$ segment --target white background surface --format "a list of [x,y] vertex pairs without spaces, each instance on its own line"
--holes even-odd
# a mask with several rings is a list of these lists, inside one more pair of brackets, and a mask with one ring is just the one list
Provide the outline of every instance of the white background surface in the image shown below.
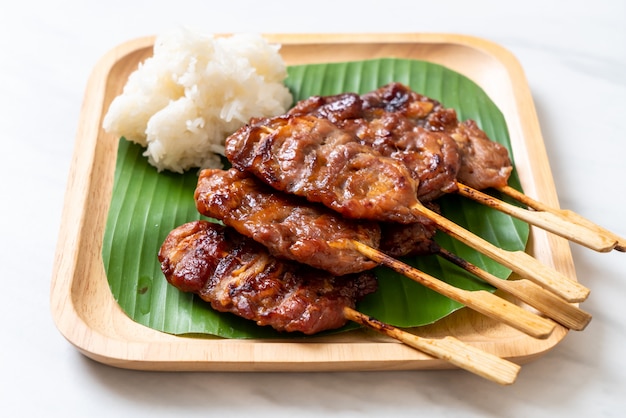
[[620,0],[499,2],[495,1],[327,1],[301,2],[289,1],[106,1],[23,1],[0,5],[0,128],[3,158],[0,166],[2,298],[0,305],[0,415],[5,417],[144,416],[358,416],[542,417],[571,416],[618,417],[626,412],[626,326],[624,321],[626,300],[626,253],[600,254],[572,245],[578,278],[593,291],[583,307],[595,317],[585,332],[573,332],[547,355],[525,366],[514,386],[502,387],[462,371],[441,371],[296,374],[152,373],[115,369],[84,358],[57,331],[50,315],[49,295],[51,271],[79,113],[88,76],[99,58],[113,47],[132,38],[160,33],[184,25],[207,32],[447,32],[475,35],[501,44],[516,55],[527,73],[562,206],[577,211],[625,237],[626,138],[624,131],[626,103],[626,3]]

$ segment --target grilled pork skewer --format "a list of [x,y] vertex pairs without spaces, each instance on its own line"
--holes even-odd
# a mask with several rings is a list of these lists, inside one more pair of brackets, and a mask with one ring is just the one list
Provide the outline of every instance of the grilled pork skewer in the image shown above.
[[[324,207],[294,196],[275,191],[249,174],[233,169],[227,171],[208,169],[201,172],[194,196],[197,208],[201,214],[218,220],[267,247],[273,255],[341,273],[364,271],[382,262],[417,282],[486,315],[501,321],[536,338],[547,338],[555,328],[554,323],[485,291],[467,291],[453,287],[435,278],[399,262],[389,263],[390,257],[383,257],[381,252],[372,248],[371,241],[361,241],[364,225],[343,220],[340,216]],[[315,256],[318,248],[323,254],[321,263]],[[362,262],[363,254],[367,256],[368,263]],[[375,223],[368,226],[370,231],[374,230]],[[377,262],[371,266],[370,258]],[[339,266],[347,263],[351,265]]]
[[197,209],[201,214],[218,220],[267,247],[271,255],[304,263],[318,269],[322,269],[338,276],[366,271],[376,267],[377,263],[351,249],[343,250],[332,247],[327,242],[342,240],[357,240],[369,246],[378,247],[381,233],[378,223],[370,221],[354,220],[343,218],[333,211],[321,205],[314,205],[301,198],[283,193],[277,192],[251,175],[235,169],[225,171],[217,169],[205,169],[200,174],[194,196]]
[[347,93],[331,96],[313,96],[297,103],[287,114],[300,116],[310,115],[327,119],[337,126],[354,134],[359,142],[369,146],[384,155],[398,160],[405,164],[418,182],[417,195],[420,202],[426,202],[443,194],[456,192],[560,236],[599,252],[607,252],[613,250],[626,251],[625,240],[570,211],[554,210],[543,205],[542,213],[530,212],[485,195],[477,191],[489,188],[497,188],[510,195],[514,192],[517,200],[537,209],[527,197],[506,185],[513,167],[505,146],[493,141],[471,120],[460,122],[454,109],[444,108],[439,102],[417,93],[401,83],[390,83],[373,91],[360,96],[354,93]]
[[414,223],[425,217],[435,222],[438,228],[514,271],[522,277],[533,281],[570,302],[579,302],[585,300],[589,293],[589,289],[541,263],[526,253],[519,251],[513,252],[501,249],[457,225],[423,205],[417,198],[417,183],[405,165],[394,159],[382,156],[370,147],[358,143],[351,134],[338,128],[327,120],[310,116],[282,116],[273,118],[254,120],[226,139],[226,156],[237,169],[250,172],[277,190],[301,196],[313,202],[319,202],[349,218],[404,223]]
[[169,282],[180,290],[197,294],[217,311],[233,313],[263,326],[271,326],[278,331],[295,332],[311,335],[326,330],[339,328],[347,324],[343,312],[344,307],[354,308],[358,300],[377,289],[376,277],[368,272],[337,277],[329,273],[293,262],[279,260],[268,253],[265,247],[227,227],[205,221],[194,221],[172,230],[161,246],[158,256],[162,271]]
[[367,273],[345,277],[333,277],[329,273],[274,258],[258,243],[240,235],[231,229],[205,221],[194,221],[174,229],[165,240],[159,252],[159,259],[164,274],[169,283],[182,291],[196,293],[216,310],[235,314],[264,326],[269,325],[280,331],[302,332],[309,335],[328,329],[341,327],[348,321],[353,321],[391,337],[436,358],[441,359],[499,384],[507,385],[514,382],[520,369],[518,365],[468,345],[452,337],[440,339],[423,338],[398,329],[354,310],[357,300],[376,289],[375,279]]

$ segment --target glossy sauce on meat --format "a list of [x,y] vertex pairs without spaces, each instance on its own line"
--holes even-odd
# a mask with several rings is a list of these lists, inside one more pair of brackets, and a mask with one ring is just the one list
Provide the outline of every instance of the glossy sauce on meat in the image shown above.
[[350,248],[337,248],[331,243],[354,239],[371,247],[378,247],[380,239],[380,229],[378,223],[345,219],[335,212],[321,205],[312,203],[298,197],[279,192],[262,183],[251,175],[233,168],[229,170],[206,169],[202,171],[199,177],[195,195],[197,209],[203,215],[217,219],[241,233],[266,246],[272,255],[297,261],[328,271],[335,275],[354,273],[374,268],[377,264]]
[[279,260],[269,254],[263,246],[229,228],[205,221],[195,221],[183,225],[170,232],[160,249],[158,256],[162,270],[168,282],[182,291],[196,293],[216,310],[231,313],[256,322],[260,326],[271,326],[277,330],[291,332],[296,331],[308,334],[314,334],[324,330],[339,328],[347,322],[343,313],[344,306],[353,308],[362,297],[376,290],[376,281],[373,275],[366,273],[341,277],[334,277],[328,273],[310,268],[297,263]]

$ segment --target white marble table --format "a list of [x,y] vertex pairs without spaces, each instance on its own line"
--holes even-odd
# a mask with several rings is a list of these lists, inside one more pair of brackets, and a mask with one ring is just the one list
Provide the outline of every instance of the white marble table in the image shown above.
[[589,217],[624,236],[626,225],[622,217],[626,203],[626,137],[623,126],[626,101],[626,3],[616,0],[554,2],[529,0],[513,4],[484,0],[427,2],[319,0],[300,7],[289,1],[225,1],[221,3],[189,0],[142,2],[112,0],[106,1],[30,1],[0,6],[0,111],[0,128],[3,153],[0,187],[2,199],[0,222],[3,289],[0,318],[3,337],[0,346],[0,415],[7,417],[36,416],[221,416],[367,416],[540,417],[573,416],[616,417],[626,414],[626,327],[624,319],[626,296],[626,253],[600,254],[572,245],[578,277],[593,291],[584,308],[595,316],[585,332],[569,334],[561,344],[541,358],[524,366],[514,386],[501,387],[462,371],[443,371],[294,374],[152,373],[115,369],[84,358],[57,331],[50,316],[49,287],[66,182],[85,85],[95,62],[109,49],[131,38],[160,33],[182,24],[209,32],[449,32],[480,36],[500,44],[515,54],[524,67],[535,101],[562,206]]

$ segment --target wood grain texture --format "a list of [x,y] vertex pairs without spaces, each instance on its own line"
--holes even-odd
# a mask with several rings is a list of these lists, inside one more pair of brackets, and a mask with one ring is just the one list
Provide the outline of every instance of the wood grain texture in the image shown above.
[[[101,257],[102,241],[113,182],[118,138],[107,134],[101,128],[103,118],[113,98],[120,94],[129,74],[135,70],[138,64],[152,54],[153,36],[126,42],[113,49],[98,62],[88,82],[76,136],[75,149],[68,181],[51,285],[51,312],[57,327],[67,340],[88,357],[111,366],[133,369],[171,371],[332,371],[446,369],[454,366],[370,331],[357,331],[330,337],[307,338],[300,341],[230,340],[207,337],[179,337],[159,332],[133,322],[119,308],[109,289]],[[558,207],[558,200],[533,101],[522,69],[515,57],[499,46],[488,41],[472,37],[441,34],[317,34],[277,35],[266,35],[268,41],[282,43],[281,54],[288,65],[389,57],[425,60],[443,65],[467,76],[483,88],[503,113],[508,127],[516,165],[525,193],[551,206]],[[558,344],[569,331],[560,325],[547,340],[536,339],[467,309],[463,309],[433,324],[409,330],[420,336],[430,338],[452,336],[481,349],[521,364],[539,357]],[[567,276],[576,279],[568,241],[531,226],[528,253]]]

